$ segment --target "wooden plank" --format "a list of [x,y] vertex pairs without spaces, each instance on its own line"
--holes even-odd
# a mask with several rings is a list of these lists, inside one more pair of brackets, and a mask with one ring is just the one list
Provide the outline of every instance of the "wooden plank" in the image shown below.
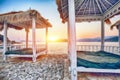
[[104,73],[120,73],[120,69],[100,69],[90,68],[78,67],[77,68],[77,72],[91,72]]
[[46,53],[46,50],[42,51],[36,54],[36,58],[37,57],[41,55]]
[[10,54],[6,56],[9,57],[31,57],[32,59],[33,55],[24,55],[14,54]]

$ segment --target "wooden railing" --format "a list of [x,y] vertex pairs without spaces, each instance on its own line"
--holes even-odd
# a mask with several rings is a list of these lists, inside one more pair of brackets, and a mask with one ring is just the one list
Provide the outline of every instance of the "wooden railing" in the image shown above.
[[[100,51],[101,50],[101,46],[99,45],[77,45],[77,51]],[[104,46],[104,51],[112,53],[119,54],[119,47],[117,46]]]
[[25,45],[19,44],[21,45],[10,45],[8,48],[8,50],[17,50],[25,48]]
[[[10,50],[8,51],[13,50],[19,50],[27,47],[23,44],[18,44],[16,45],[9,45],[7,46],[7,50]],[[45,44],[37,44],[36,47],[37,51],[38,50],[42,48],[45,48]],[[0,49],[2,53],[3,49],[3,46],[1,45],[0,47],[2,48]],[[32,45],[29,45],[28,48],[32,48]]]

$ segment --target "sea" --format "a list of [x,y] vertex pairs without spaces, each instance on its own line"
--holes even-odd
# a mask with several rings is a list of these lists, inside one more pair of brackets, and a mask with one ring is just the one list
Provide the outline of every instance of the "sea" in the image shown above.
[[[55,54],[67,54],[68,52],[68,43],[66,42],[50,42],[48,45],[48,53],[49,53],[52,54],[50,53]],[[76,45],[96,45],[100,46],[102,44],[99,42],[77,42]],[[105,46],[118,46],[118,42],[105,42]]]
[[[68,54],[68,43],[66,42],[49,42],[48,45],[48,54]],[[99,42],[77,42],[76,45],[96,45],[100,46],[102,44]],[[118,46],[118,42],[105,42],[105,46]],[[38,44],[42,44],[44,43],[38,42],[36,43]],[[21,43],[24,44],[25,44],[25,42]],[[28,43],[31,44],[31,42]],[[0,51],[2,50],[1,48]],[[19,45],[19,44],[18,43],[18,45]]]

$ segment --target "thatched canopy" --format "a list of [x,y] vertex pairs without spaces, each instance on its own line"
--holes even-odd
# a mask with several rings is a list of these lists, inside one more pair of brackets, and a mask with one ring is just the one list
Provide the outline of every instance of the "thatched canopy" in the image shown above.
[[23,11],[15,12],[11,12],[3,14],[0,14],[0,29],[2,30],[3,29],[3,25],[4,21],[6,21],[8,26],[8,27],[20,30],[20,29],[27,28],[32,28],[32,17],[35,17],[36,21],[36,28],[39,28],[52,27],[51,23],[49,22],[48,21],[48,20],[42,17],[38,11],[34,10],[29,10],[27,11]]
[[120,25],[120,20],[119,20],[116,22],[112,25],[111,24],[111,28],[112,30],[114,26],[115,28],[116,26],[117,30]]
[[[75,16],[76,22],[81,22],[86,21],[90,22],[91,21],[100,21],[103,17],[106,23],[107,21],[108,25],[110,23],[110,19],[108,23],[108,19],[116,15],[120,14],[120,5],[119,7],[120,3],[120,0],[74,0],[75,4]],[[68,20],[68,1],[70,0],[56,0],[56,3],[58,7],[59,15],[60,13],[60,18],[61,18],[63,23],[67,22]]]

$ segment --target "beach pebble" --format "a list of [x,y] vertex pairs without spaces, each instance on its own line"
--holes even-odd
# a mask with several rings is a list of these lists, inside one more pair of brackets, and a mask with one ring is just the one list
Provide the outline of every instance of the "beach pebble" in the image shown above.
[[[7,67],[3,68],[0,72],[0,79],[2,76],[2,80],[63,80],[64,77],[64,80],[65,80],[64,75],[65,75],[64,70],[65,70],[64,67],[65,69],[64,64],[64,57],[59,55],[59,59],[57,54],[56,57],[54,54],[53,56],[51,55],[49,56],[48,56],[38,60],[38,61],[34,63],[31,61],[26,61],[20,62],[22,61],[15,63],[10,63]],[[66,80],[68,80],[67,77]]]

